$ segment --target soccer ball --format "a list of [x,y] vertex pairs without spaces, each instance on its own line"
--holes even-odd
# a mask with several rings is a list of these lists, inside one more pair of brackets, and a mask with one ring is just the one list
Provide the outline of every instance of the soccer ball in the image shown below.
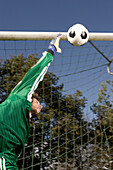
[[75,46],[79,46],[83,45],[88,41],[89,37],[89,33],[87,29],[82,25],[80,24],[75,24],[77,25],[73,25],[73,26],[69,28],[67,37],[69,42],[73,45]]

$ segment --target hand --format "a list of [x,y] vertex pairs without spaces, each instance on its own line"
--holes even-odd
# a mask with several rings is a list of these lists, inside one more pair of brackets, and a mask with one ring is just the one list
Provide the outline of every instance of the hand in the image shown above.
[[62,34],[59,34],[55,37],[57,38],[52,39],[52,42],[51,40],[49,48],[50,50],[53,45],[55,47],[57,52],[60,53],[61,53],[61,49],[59,47],[59,42],[62,36]]

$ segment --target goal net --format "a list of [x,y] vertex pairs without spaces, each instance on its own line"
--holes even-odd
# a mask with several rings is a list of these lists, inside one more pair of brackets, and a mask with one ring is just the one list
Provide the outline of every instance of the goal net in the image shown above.
[[[56,170],[60,169],[65,170],[92,169],[113,169],[113,95],[113,77],[107,71],[107,63],[112,59],[113,53],[113,41],[94,41],[93,45],[89,42],[83,46],[79,47],[72,46],[68,41],[64,40],[59,42],[62,50],[62,54],[56,54],[50,67],[42,82],[41,81],[37,90],[42,99],[42,103],[43,107],[42,111],[37,118],[34,118],[30,124],[29,138],[22,153],[20,154],[17,162],[19,169],[33,170],[37,169],[44,170],[52,169]],[[43,53],[48,47],[50,40],[1,40],[0,43],[0,103],[6,99],[14,87],[22,78],[32,65],[36,63]],[[112,62],[111,64],[111,72],[112,70]]]

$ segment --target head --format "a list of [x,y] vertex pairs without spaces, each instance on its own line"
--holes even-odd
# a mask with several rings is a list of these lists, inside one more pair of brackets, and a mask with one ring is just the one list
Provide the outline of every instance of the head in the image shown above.
[[40,101],[41,100],[38,94],[34,92],[32,96],[32,106],[30,114],[31,117],[39,116],[38,115],[40,112],[42,108],[42,104],[41,106]]

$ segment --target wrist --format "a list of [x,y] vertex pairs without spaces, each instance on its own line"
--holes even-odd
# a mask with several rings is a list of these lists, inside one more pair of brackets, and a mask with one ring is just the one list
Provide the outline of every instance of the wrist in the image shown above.
[[48,49],[47,52],[48,52],[54,56],[54,52],[50,49]]

